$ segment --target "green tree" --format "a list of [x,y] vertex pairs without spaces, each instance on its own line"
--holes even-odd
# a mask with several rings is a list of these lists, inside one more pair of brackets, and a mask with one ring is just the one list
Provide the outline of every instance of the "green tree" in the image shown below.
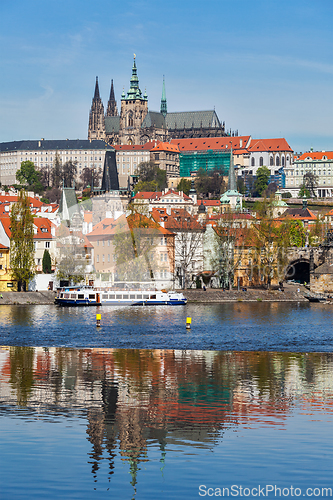
[[10,255],[10,263],[13,279],[17,280],[18,284],[18,289],[26,291],[28,283],[35,273],[34,250],[34,246],[33,237],[34,233],[33,224],[33,217],[30,210],[29,198],[24,190],[20,190],[17,202],[13,204],[12,210],[10,218],[11,228]]
[[306,242],[306,234],[303,223],[297,220],[290,220],[292,221],[287,221],[283,223],[280,230],[288,235],[288,246],[300,247],[304,247]]
[[311,195],[309,190],[302,184],[300,187],[299,193],[298,194],[298,198],[303,198],[303,197],[307,198],[311,198]]
[[201,167],[197,172],[195,183],[195,187],[198,194],[203,198],[219,198],[222,192],[224,192],[226,187],[222,176],[219,170],[214,170],[207,172]]
[[43,273],[48,274],[51,272],[52,263],[51,261],[51,257],[49,252],[46,248],[44,251],[42,262]]
[[166,171],[161,169],[156,165],[152,162],[143,162],[138,165],[139,180],[134,189],[135,194],[140,191],[161,191],[167,187],[167,178]]
[[29,161],[22,161],[20,169],[16,173],[16,177],[20,184],[26,186],[30,190],[37,192],[42,192],[44,188],[41,182],[41,178],[42,176],[41,172],[37,171],[33,162]]
[[261,196],[268,186],[270,178],[270,170],[265,166],[263,166],[258,168],[256,175],[255,188],[259,196]]
[[180,182],[178,183],[177,188],[178,191],[183,191],[188,196],[191,188],[191,181],[185,178],[181,178]]

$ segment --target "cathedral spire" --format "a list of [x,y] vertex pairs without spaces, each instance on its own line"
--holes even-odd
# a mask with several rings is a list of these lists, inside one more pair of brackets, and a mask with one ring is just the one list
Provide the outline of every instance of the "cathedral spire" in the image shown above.
[[160,110],[161,114],[165,117],[167,113],[167,103],[165,87],[165,78],[163,75],[163,80],[162,93]]
[[105,130],[104,107],[102,101],[100,97],[98,81],[98,77],[96,77],[95,91],[89,116],[88,137],[89,140],[105,140]]
[[139,84],[139,80],[137,74],[136,60],[136,56],[134,53],[134,59],[132,69],[132,75],[130,81],[130,88],[127,94],[126,100],[134,100],[138,99],[142,100],[143,99],[141,89],[140,91]]
[[99,86],[98,81],[98,76],[96,76],[96,78],[95,91],[93,100],[100,100]]
[[107,111],[106,115],[109,116],[118,116],[117,104],[116,101],[114,91],[113,80],[112,78],[111,83],[110,95],[108,103]]

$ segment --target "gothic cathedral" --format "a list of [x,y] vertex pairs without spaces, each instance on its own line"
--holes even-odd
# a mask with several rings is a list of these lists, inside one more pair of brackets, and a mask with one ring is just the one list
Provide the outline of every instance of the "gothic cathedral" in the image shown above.
[[119,116],[112,79],[106,115],[104,112],[104,108],[99,91],[98,78],[96,78],[95,91],[89,116],[88,140],[105,140],[109,145],[122,144],[140,145],[153,140],[168,141],[174,138],[207,137],[218,137],[239,134],[225,131],[225,124],[221,124],[215,110],[186,112],[176,112],[168,113],[164,78],[163,82],[160,112],[149,111],[147,93],[142,94],[140,89],[135,57],[134,58],[129,90],[126,95],[124,91],[121,96],[121,107]]

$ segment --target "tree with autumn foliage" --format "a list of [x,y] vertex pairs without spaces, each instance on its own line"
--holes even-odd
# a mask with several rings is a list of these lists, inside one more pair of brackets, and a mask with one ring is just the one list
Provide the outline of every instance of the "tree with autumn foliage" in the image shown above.
[[34,237],[33,218],[30,208],[29,198],[23,189],[18,195],[17,202],[13,204],[10,218],[11,228],[10,253],[10,264],[13,279],[18,282],[18,290],[26,291],[28,287],[29,282],[35,273],[34,246],[33,235]]
[[157,245],[157,239],[160,235],[159,224],[147,216],[140,213],[131,207],[131,212],[127,217],[123,216],[117,220],[117,225],[113,244],[114,244],[116,260],[116,272],[118,281],[137,282],[142,282],[154,280],[156,272],[158,268],[158,261],[155,257],[155,249]]
[[250,237],[252,245],[252,264],[251,275],[253,280],[263,284],[269,289],[273,279],[280,280],[284,278],[286,267],[288,263],[287,251],[290,245],[290,235],[283,224],[273,218],[274,208],[273,197],[269,199],[265,199],[256,206],[258,220],[253,224]]

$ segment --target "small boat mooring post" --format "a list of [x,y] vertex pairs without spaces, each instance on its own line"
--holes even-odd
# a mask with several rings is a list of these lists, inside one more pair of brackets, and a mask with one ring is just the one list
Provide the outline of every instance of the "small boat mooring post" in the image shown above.
[[101,314],[96,314],[96,326],[98,327],[102,326],[100,325],[101,321]]
[[186,329],[191,329],[191,317],[187,317],[186,320]]

